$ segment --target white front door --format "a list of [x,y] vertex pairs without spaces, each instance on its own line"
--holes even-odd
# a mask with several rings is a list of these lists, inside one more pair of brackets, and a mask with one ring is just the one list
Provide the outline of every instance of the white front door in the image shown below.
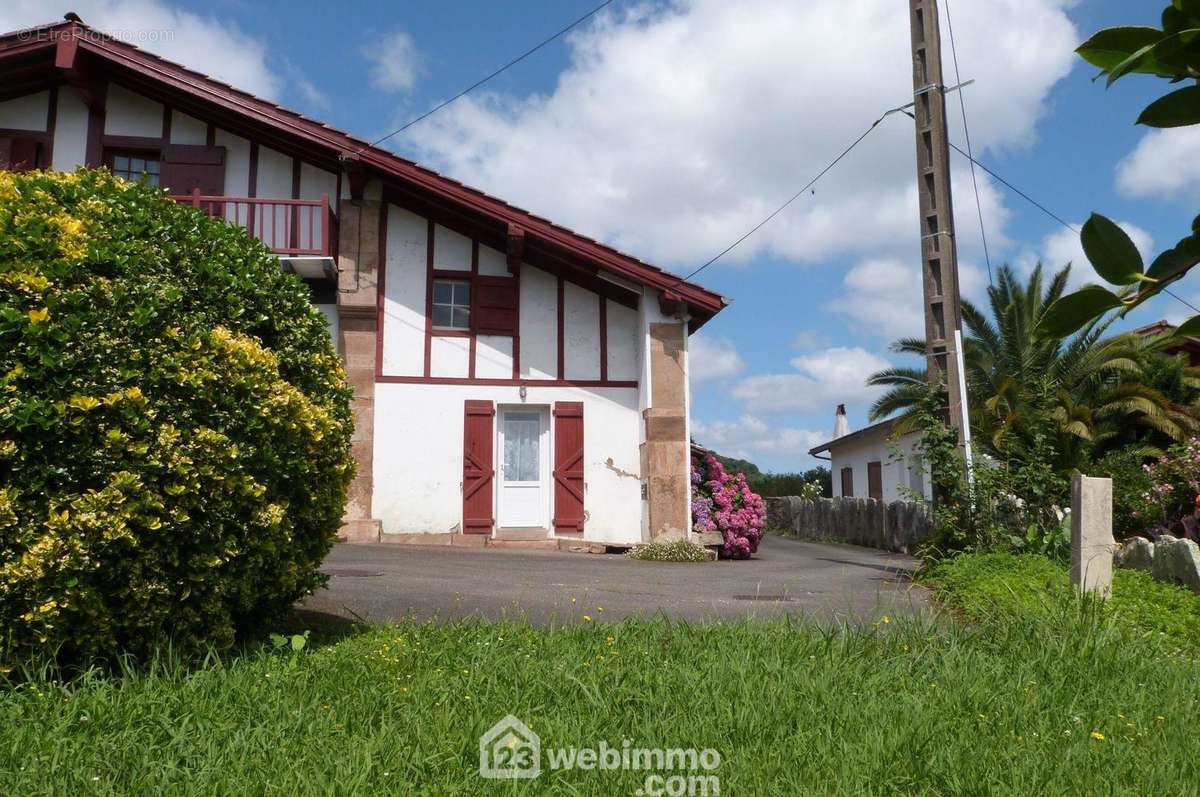
[[546,482],[548,451],[548,424],[545,420],[545,413],[535,410],[502,410],[498,429],[500,458],[498,489],[498,525],[505,528],[543,528],[548,526],[548,500],[549,492]]

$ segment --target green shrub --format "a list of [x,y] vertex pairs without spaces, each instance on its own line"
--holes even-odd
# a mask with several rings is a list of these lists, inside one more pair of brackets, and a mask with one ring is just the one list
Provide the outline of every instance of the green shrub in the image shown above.
[[1152,494],[1153,482],[1143,466],[1145,459],[1137,450],[1123,450],[1109,453],[1091,465],[1085,472],[1091,475],[1112,478],[1113,502],[1113,530],[1115,538],[1122,540],[1135,535],[1145,535],[1161,521],[1159,507],[1146,498]]
[[[974,621],[992,621],[998,618],[1027,618],[1043,622],[1077,613],[1084,604],[1076,596],[1065,565],[1037,555],[1016,555],[1005,553],[978,553],[959,555],[939,562],[922,575],[921,582],[933,588],[939,600]],[[1156,581],[1147,573],[1130,570],[1116,570],[1111,597],[1100,606],[1102,619],[1113,624],[1126,639],[1148,644],[1156,652],[1194,657],[1200,655],[1200,596],[1181,587]]]
[[653,542],[636,546],[627,552],[626,556],[631,559],[646,561],[675,562],[708,562],[715,561],[717,556],[715,551],[685,540],[679,540],[672,542]]
[[82,170],[73,174],[0,172],[0,547],[0,639],[8,657],[52,653],[66,661],[131,653],[141,657],[168,639],[181,653],[231,645],[238,634],[275,621],[294,601],[323,583],[318,567],[335,538],[352,474],[350,392],[322,315],[310,302],[303,282],[283,273],[276,258],[244,231],[168,200],[157,189]]

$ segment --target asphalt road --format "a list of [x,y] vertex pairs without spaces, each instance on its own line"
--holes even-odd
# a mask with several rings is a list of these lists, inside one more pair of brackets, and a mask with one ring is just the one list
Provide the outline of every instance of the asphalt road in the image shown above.
[[518,618],[539,624],[607,620],[661,614],[692,620],[732,619],[793,614],[828,620],[871,619],[887,614],[920,611],[928,605],[925,591],[908,580],[917,563],[911,557],[858,547],[802,542],[768,535],[753,560],[699,564],[639,562],[618,555],[379,544],[336,545],[322,568],[331,575],[329,587],[302,603],[302,609],[377,622],[403,619]]

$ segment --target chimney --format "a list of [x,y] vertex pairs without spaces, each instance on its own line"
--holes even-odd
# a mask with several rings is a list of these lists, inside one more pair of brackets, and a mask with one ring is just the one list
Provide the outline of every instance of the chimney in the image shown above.
[[833,438],[837,439],[848,434],[850,430],[845,408],[845,404],[839,404],[836,411]]

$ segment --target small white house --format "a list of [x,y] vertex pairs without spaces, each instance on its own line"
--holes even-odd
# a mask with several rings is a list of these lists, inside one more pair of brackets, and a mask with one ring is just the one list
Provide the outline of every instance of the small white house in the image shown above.
[[833,497],[867,497],[886,502],[918,500],[917,495],[927,501],[932,499],[931,484],[927,468],[918,446],[921,436],[919,431],[897,433],[894,419],[886,420],[855,431],[849,431],[844,405],[838,405],[834,439],[810,450],[810,456],[830,461]]
[[[180,202],[244,228],[279,256],[282,267],[306,279],[314,302],[325,313],[354,391],[356,477],[351,486],[341,537],[351,541],[574,540],[621,546],[690,533],[688,337],[725,306],[725,299],[711,291],[340,131],[89,28],[70,14],[64,21],[0,35],[0,170],[106,168],[127,179],[147,181]],[[540,163],[530,162],[528,180],[539,180]]]

